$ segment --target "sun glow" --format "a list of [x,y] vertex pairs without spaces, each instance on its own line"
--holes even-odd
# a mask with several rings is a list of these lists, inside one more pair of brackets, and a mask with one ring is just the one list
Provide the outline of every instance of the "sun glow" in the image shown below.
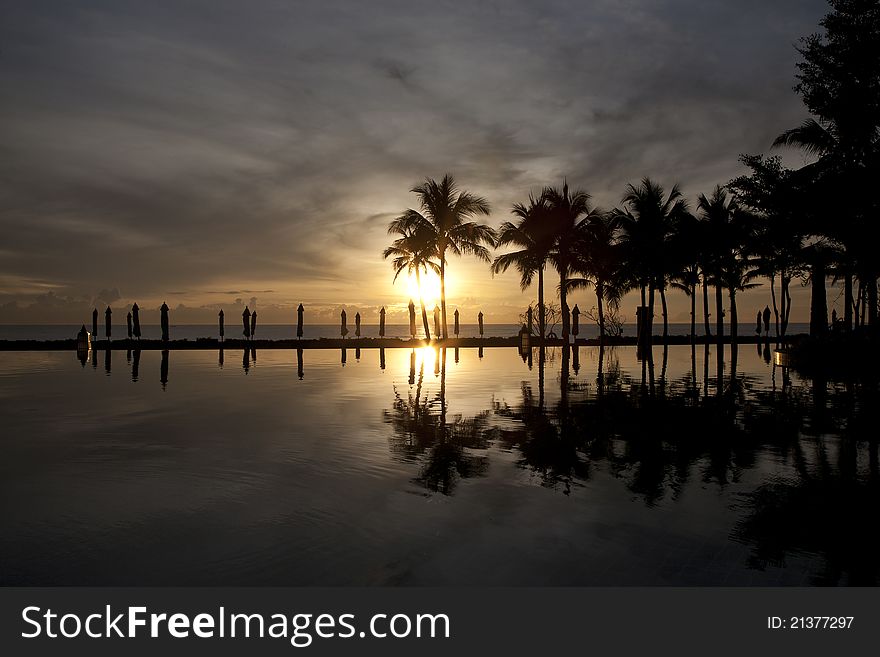
[[[431,321],[433,317],[431,313],[435,305],[439,305],[441,294],[440,280],[438,275],[430,271],[427,273],[421,272],[421,293]],[[408,295],[418,306],[419,294],[419,287],[417,283],[415,273],[407,275],[406,284],[406,291]],[[447,276],[447,293],[448,291],[448,278]]]

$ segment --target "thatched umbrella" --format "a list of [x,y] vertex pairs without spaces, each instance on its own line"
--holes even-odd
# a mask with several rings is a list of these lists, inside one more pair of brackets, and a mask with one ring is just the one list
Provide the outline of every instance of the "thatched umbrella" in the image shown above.
[[298,339],[303,337],[303,322],[304,308],[301,302],[297,310],[297,329],[296,333]]
[[255,335],[255,331],[257,322],[257,314],[256,310],[251,313],[250,328],[250,334],[252,339]]
[[413,339],[416,335],[415,305],[411,299],[408,306],[409,312],[409,317],[410,333]]
[[480,337],[483,337],[484,333],[484,324],[483,319],[484,317],[482,312],[479,312],[478,317],[478,321],[479,331]]
[[344,308],[341,312],[341,325],[340,329],[343,340],[347,335],[349,331],[347,327],[347,316]]
[[132,307],[132,315],[133,335],[139,340],[141,336],[141,330],[139,318],[139,308],[136,302]]
[[386,311],[383,305],[380,311],[379,337],[385,337],[385,329]]
[[249,339],[251,334],[250,331],[250,316],[251,314],[248,307],[246,306],[242,314],[243,328],[243,334],[247,340]]
[[533,321],[533,311],[530,305],[527,310],[527,320],[526,325],[530,335],[532,331]]
[[579,332],[579,315],[581,314],[578,305],[576,304],[572,312],[572,335],[575,336],[575,341],[577,337]]
[[166,303],[164,301],[160,309],[160,321],[162,336],[162,341],[167,342],[169,339],[169,320],[168,313],[169,309]]
[[219,337],[221,341],[224,339],[225,329],[225,315],[223,310],[221,309],[218,314],[218,323]]
[[440,310],[439,306],[435,305],[434,314],[434,318],[435,336],[440,336]]
[[457,308],[454,312],[454,333],[457,337],[458,336],[460,331],[459,316],[459,311]]
[[98,329],[98,313],[97,308],[94,308],[92,315],[92,331],[93,339],[97,339]]
[[355,318],[355,334],[357,338],[361,337],[361,317],[359,312],[357,312]]
[[127,336],[129,340],[133,337],[133,333],[132,314],[130,310],[126,315],[127,327]]
[[112,311],[109,305],[105,312],[105,336],[109,341],[111,337],[111,333],[112,319],[111,321]]

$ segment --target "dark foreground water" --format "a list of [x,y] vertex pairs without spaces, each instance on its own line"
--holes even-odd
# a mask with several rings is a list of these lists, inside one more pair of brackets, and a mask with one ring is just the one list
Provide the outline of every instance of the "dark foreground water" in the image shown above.
[[877,384],[809,380],[770,365],[763,348],[748,344],[718,370],[717,353],[686,347],[655,348],[652,362],[637,360],[634,348],[581,348],[569,359],[555,349],[526,363],[514,349],[417,350],[273,351],[94,352],[81,364],[74,352],[0,354],[0,406],[3,424],[0,467],[0,578],[3,584],[374,584],[732,585],[877,584],[880,567]]

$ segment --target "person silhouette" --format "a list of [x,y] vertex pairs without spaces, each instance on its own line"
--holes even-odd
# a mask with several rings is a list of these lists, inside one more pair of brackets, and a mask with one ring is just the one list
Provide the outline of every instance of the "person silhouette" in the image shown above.
[[763,311],[763,321],[765,333],[769,335],[770,325],[770,320],[771,312],[769,306],[765,306],[765,308]]

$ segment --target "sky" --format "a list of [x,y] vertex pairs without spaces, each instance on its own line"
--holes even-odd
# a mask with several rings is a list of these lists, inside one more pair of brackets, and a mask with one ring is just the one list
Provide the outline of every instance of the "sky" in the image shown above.
[[[564,179],[590,193],[601,208],[618,206],[626,184],[650,176],[668,188],[678,182],[690,202],[742,172],[738,154],[766,152],[775,136],[808,116],[793,88],[798,37],[814,32],[828,8],[823,0],[706,0],[374,1],[188,0],[149,2],[7,2],[0,12],[0,323],[86,323],[94,306],[138,304],[149,312],[167,301],[178,323],[213,323],[219,307],[233,313],[247,303],[268,323],[294,322],[296,305],[305,304],[309,321],[335,321],[342,307],[372,317],[384,304],[391,322],[403,320],[412,289],[381,257],[388,221],[416,202],[409,190],[425,178],[452,173],[462,188],[486,197],[492,205],[491,226],[510,219],[510,205]],[[536,292],[520,293],[516,272],[493,277],[481,261],[453,258],[449,265],[448,304],[468,319],[482,309],[488,323],[514,322]],[[741,318],[770,301],[767,285],[739,297]],[[670,321],[688,321],[689,302],[681,292],[670,292]],[[792,322],[808,319],[808,290],[795,283]],[[626,320],[635,316],[636,297],[626,298],[620,311]],[[589,290],[574,297],[583,311],[596,304]],[[783,152],[787,166],[803,165],[801,153]],[[548,272],[547,295],[554,295],[558,281]],[[841,305],[833,290],[828,303]]]

